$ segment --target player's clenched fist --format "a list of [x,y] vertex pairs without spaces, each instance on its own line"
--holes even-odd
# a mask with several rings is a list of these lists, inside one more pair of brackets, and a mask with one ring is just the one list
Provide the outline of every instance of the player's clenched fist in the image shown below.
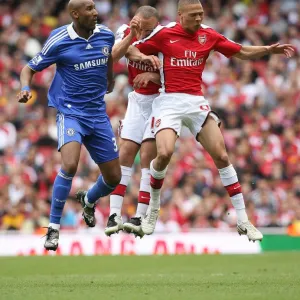
[[154,69],[154,70],[158,70],[159,69],[161,65],[160,61],[158,57],[154,55],[149,55],[149,56],[142,54],[140,60],[142,62],[146,64],[152,65]]
[[32,94],[29,87],[23,87],[21,91],[17,95],[17,99],[19,103],[26,103],[32,98]]
[[147,87],[148,83],[151,81],[157,84],[160,84],[160,76],[158,73],[150,72],[145,72],[140,74],[139,74],[134,78],[133,83],[133,87],[134,89],[138,89],[142,87],[144,88]]
[[137,16],[136,16],[131,20],[130,24],[130,28],[131,32],[135,37],[139,33],[141,25],[141,21],[139,17]]

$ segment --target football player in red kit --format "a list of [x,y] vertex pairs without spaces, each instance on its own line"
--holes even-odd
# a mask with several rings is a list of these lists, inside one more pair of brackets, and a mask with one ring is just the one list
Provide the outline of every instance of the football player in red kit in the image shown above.
[[201,89],[202,75],[206,61],[211,51],[217,51],[229,58],[234,57],[245,60],[258,58],[270,54],[284,54],[288,57],[292,56],[294,49],[292,45],[284,45],[276,44],[269,46],[244,46],[231,41],[208,26],[202,24],[204,13],[201,3],[197,0],[179,0],[178,7],[179,23],[174,22],[166,26],[159,26],[145,39],[134,44],[137,48],[132,52],[130,59],[136,59],[140,55],[138,49],[144,54],[158,55],[161,62],[160,72],[162,88],[159,96],[153,101],[153,114],[155,118],[154,126],[157,148],[157,155],[150,165],[151,200],[146,217],[142,222],[142,231],[147,234],[152,234],[155,228],[160,206],[160,192],[168,166],[174,150],[176,140],[183,125],[187,126],[198,141],[210,155],[219,171],[221,180],[230,197],[237,214],[237,229],[239,234],[246,235],[251,241],[262,240],[263,236],[248,220],[241,188],[235,169],[229,160],[224,141],[219,125],[219,118],[211,109],[209,103],[204,97]]
[[[158,95],[158,91],[160,87],[160,76],[148,62],[148,56],[145,61],[142,56],[139,62],[129,60],[127,62],[128,66],[129,82],[135,90],[128,94],[128,105],[125,117],[120,123],[119,132],[120,138],[119,142],[120,160],[122,175],[120,183],[110,196],[110,216],[105,231],[108,236],[123,229],[128,232],[131,232],[140,237],[144,235],[141,229],[141,218],[145,217],[146,212],[150,201],[150,162],[156,157],[156,148],[154,132],[151,126],[151,119],[152,105],[153,101]],[[159,15],[156,9],[150,6],[141,6],[137,11],[129,26],[126,24],[122,25],[117,31],[115,44],[112,51],[112,56],[115,63],[126,54],[130,45],[140,39],[142,39],[149,35],[158,24]],[[140,150],[141,160],[141,178],[136,215],[123,224],[121,216],[121,210],[124,196],[132,174],[132,168],[136,154]]]

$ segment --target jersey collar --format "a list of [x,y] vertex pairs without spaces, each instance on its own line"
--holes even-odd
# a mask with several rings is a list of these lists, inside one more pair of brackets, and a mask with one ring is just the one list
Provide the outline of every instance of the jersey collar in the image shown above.
[[[68,24],[67,30],[69,35],[72,40],[76,39],[77,38],[81,38],[76,32],[73,27],[73,23],[72,22],[69,26]],[[96,24],[95,30],[94,28],[93,34],[101,32],[100,31],[100,30],[97,26]]]

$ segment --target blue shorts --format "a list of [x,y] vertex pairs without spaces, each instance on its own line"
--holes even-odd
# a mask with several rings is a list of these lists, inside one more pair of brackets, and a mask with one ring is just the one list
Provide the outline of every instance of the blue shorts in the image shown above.
[[119,157],[118,153],[118,149],[115,136],[112,129],[108,116],[105,116],[96,118],[92,117],[88,119],[80,117],[68,116],[58,112],[56,119],[58,135],[58,149],[59,151],[64,144],[75,141],[81,144],[84,144],[95,163],[100,164],[113,160]]

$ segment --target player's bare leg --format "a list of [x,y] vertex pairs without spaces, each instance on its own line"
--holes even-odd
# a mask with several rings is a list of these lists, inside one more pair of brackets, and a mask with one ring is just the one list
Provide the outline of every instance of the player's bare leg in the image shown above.
[[141,160],[141,171],[142,175],[141,177],[139,194],[138,203],[137,209],[135,217],[132,217],[128,222],[124,223],[124,230],[142,238],[144,235],[141,225],[142,220],[145,216],[149,205],[150,199],[150,163],[156,156],[156,144],[154,139],[150,139],[143,142],[141,146],[140,152]]
[[86,191],[77,191],[76,197],[82,205],[83,209],[83,218],[89,227],[94,227],[96,223],[95,212],[95,207],[97,202],[100,198],[105,196],[111,193],[117,186],[121,179],[121,172],[119,162],[119,158],[103,163],[99,164],[98,165],[102,175],[99,176],[96,182],[90,190]]
[[160,204],[160,193],[167,170],[167,167],[170,161],[174,151],[177,135],[174,130],[170,129],[163,129],[156,134],[156,139],[157,155],[155,159],[150,163],[150,191],[151,197],[150,202],[145,219],[143,219],[142,224],[142,229],[146,235],[152,234],[154,231],[157,219],[159,214]]
[[121,214],[121,210],[127,186],[129,182],[132,175],[132,167],[135,158],[140,148],[140,145],[132,141],[119,138],[119,157],[121,168],[122,177],[120,182],[114,191],[110,194],[110,215],[105,230],[105,234],[109,236],[112,234],[117,233],[123,229],[123,224]]
[[77,142],[71,142],[62,146],[60,150],[62,162],[61,169],[57,175],[54,183],[53,190],[50,215],[50,221],[47,232],[46,236],[46,240],[44,245],[45,249],[50,250],[56,250],[58,246],[59,237],[60,221],[65,203],[69,195],[72,183],[73,176],[74,176],[77,170],[80,154],[81,145]]
[[213,117],[209,116],[206,121],[205,125],[197,136],[197,140],[201,143],[204,148],[210,155],[213,159],[216,166],[218,168],[221,180],[230,197],[237,214],[237,229],[239,234],[247,235],[249,240],[255,241],[258,240],[262,240],[263,236],[249,221],[246,213],[244,200],[240,184],[238,180],[236,172],[229,160],[224,141],[221,131]]

